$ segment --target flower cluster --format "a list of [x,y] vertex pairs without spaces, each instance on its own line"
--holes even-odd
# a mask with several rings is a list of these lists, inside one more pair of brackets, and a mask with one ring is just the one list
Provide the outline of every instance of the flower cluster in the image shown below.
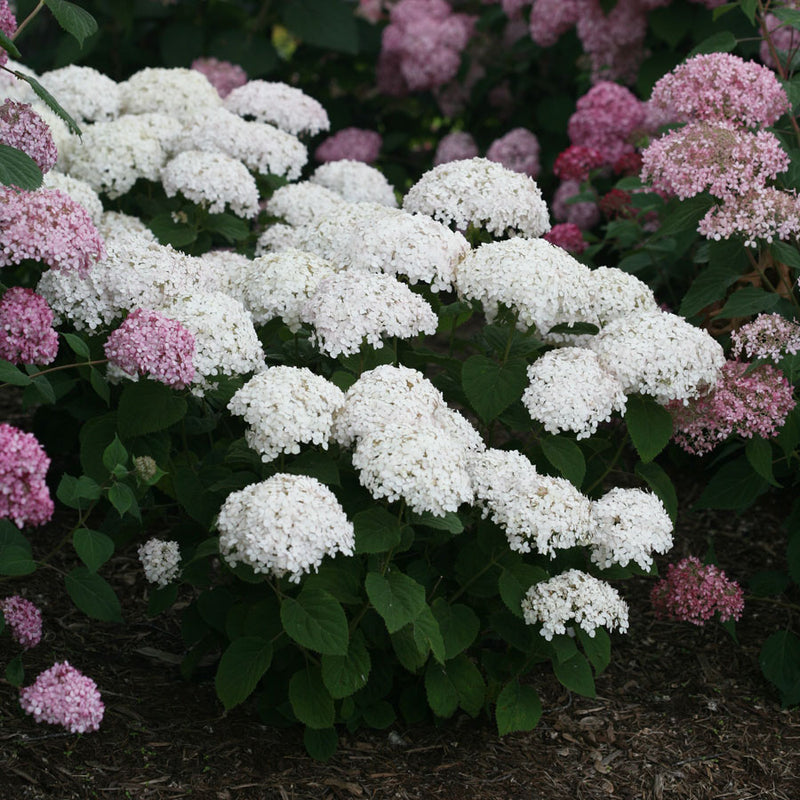
[[109,121],[119,116],[121,107],[121,89],[115,81],[91,67],[75,65],[69,65],[42,74],[41,82],[75,118],[83,122]]
[[247,74],[241,66],[213,57],[195,58],[190,67],[202,73],[214,87],[221,98],[226,98],[233,90],[246,84],[248,80]]
[[585,181],[589,176],[591,171],[604,165],[606,161],[602,153],[591,147],[573,144],[558,155],[553,167],[553,173],[563,180]]
[[127,114],[140,115],[152,112],[156,112],[179,118],[183,118],[193,115],[201,107],[219,107],[223,102],[216,89],[204,74],[197,70],[186,68],[151,68],[147,67],[137,72],[120,85],[122,111]]
[[152,310],[137,308],[127,318],[109,337],[104,346],[106,356],[112,364],[128,375],[143,375],[177,389],[185,388],[193,380],[195,371],[193,360],[195,347],[193,335],[178,322]]
[[55,509],[45,480],[45,476],[50,464],[50,460],[34,435],[20,430],[6,423],[0,423],[0,501],[0,518],[10,518],[20,529],[26,525],[41,525],[50,519]]
[[95,682],[65,661],[56,664],[38,675],[32,686],[23,688],[20,693],[20,704],[25,712],[32,715],[37,722],[45,722],[62,726],[72,733],[84,733],[98,730],[103,717],[105,708]]
[[310,178],[311,182],[332,190],[351,203],[369,202],[394,207],[398,206],[394,190],[384,175],[378,170],[363,162],[350,159],[341,159],[323,164],[317,168]]
[[48,125],[33,109],[30,105],[12,100],[7,98],[0,106],[0,143],[23,151],[34,161],[43,173],[49,171],[55,164],[58,157],[57,149]]
[[447,134],[438,142],[433,161],[434,166],[450,162],[478,157],[479,149],[472,135],[463,131],[456,131]]
[[744,608],[744,596],[740,586],[726,576],[724,572],[712,564],[704,565],[693,555],[669,566],[666,578],[660,580],[651,590],[651,602],[658,617],[689,622],[700,627],[717,614],[721,622],[740,619]]
[[345,159],[370,164],[377,160],[382,144],[382,138],[378,132],[355,127],[349,127],[341,130],[324,140],[317,148],[315,152],[316,161],[325,162],[337,161]]
[[600,221],[600,211],[596,202],[589,200],[571,201],[581,193],[580,183],[576,180],[569,179],[561,182],[553,196],[552,203],[552,210],[554,218],[559,221],[575,225],[581,230],[588,230]]
[[98,194],[90,184],[85,181],[57,171],[51,171],[43,176],[43,188],[57,190],[70,197],[78,204],[84,208],[89,215],[93,223],[97,227],[102,239],[107,238],[100,228],[104,213],[102,202]]
[[11,287],[0,299],[0,357],[16,364],[48,364],[55,359],[58,348],[58,336],[53,327],[54,316],[45,299],[30,289],[19,287]]
[[489,147],[486,154],[487,159],[501,164],[508,169],[534,178],[540,173],[540,163],[539,159],[540,147],[537,137],[526,128],[519,127],[513,129],[503,136],[495,140]]
[[138,548],[137,553],[142,564],[145,576],[148,582],[157,584],[161,588],[165,587],[177,577],[180,571],[180,555],[178,543],[174,541],[169,541],[152,538]]
[[276,189],[268,201],[265,209],[270,215],[281,218],[289,225],[296,226],[312,223],[317,217],[324,217],[341,205],[345,200],[339,193],[318,184],[306,181],[289,184]]
[[584,239],[581,229],[576,225],[572,223],[560,223],[553,226],[542,238],[546,241],[571,253],[577,255],[581,254],[590,244]]
[[732,356],[737,360],[743,355],[750,359],[770,359],[778,363],[784,353],[795,354],[800,350],[800,324],[777,314],[760,314],[752,321],[731,332]]
[[15,594],[0,601],[0,610],[11,633],[13,639],[24,649],[30,649],[39,644],[42,634],[42,615],[40,609],[32,602]]
[[[9,0],[0,0],[0,30],[9,37],[13,36],[17,28],[17,23],[15,15],[9,4]],[[5,50],[0,48],[0,66],[5,65],[8,61],[8,54]]]

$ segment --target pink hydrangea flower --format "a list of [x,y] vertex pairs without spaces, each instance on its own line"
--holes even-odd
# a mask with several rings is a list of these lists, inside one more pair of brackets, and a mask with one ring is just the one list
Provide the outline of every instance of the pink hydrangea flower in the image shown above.
[[684,200],[706,190],[719,199],[732,199],[765,187],[767,182],[788,169],[791,160],[775,135],[768,131],[753,132],[739,128],[730,123],[717,123],[695,122],[670,132],[650,144],[642,154],[643,163],[641,175],[643,181],[651,180],[655,188]]
[[45,480],[45,476],[50,464],[50,460],[34,435],[20,430],[6,423],[0,423],[0,518],[10,518],[20,529],[26,525],[40,525],[48,521],[53,514],[54,506]]
[[785,353],[796,354],[800,349],[800,325],[778,314],[759,314],[756,319],[731,332],[733,357],[738,359],[743,355],[748,358],[771,359],[777,363]]
[[[17,21],[13,11],[10,8],[8,0],[0,0],[0,30],[9,37],[13,36],[17,28]],[[4,49],[0,48],[0,66],[6,65],[8,59],[8,53]]]
[[436,166],[453,161],[473,158],[479,156],[479,149],[473,137],[469,132],[457,131],[445,135],[439,142],[436,149],[432,165]]
[[584,3],[579,0],[537,0],[533,4],[530,15],[529,27],[532,40],[542,47],[549,47],[555,44],[559,38],[576,24],[582,12]]
[[317,148],[315,152],[315,159],[321,162],[329,162],[341,160],[349,160],[358,161],[370,164],[377,160],[382,144],[382,137],[375,131],[353,127],[349,127],[341,130],[324,140]]
[[177,389],[185,388],[193,379],[196,371],[193,362],[195,350],[194,336],[179,323],[155,311],[140,308],[133,311],[119,327],[111,333],[104,347],[106,356],[112,364],[131,375],[144,375]]
[[0,611],[5,619],[5,623],[9,628],[13,639],[24,649],[30,649],[39,644],[42,634],[42,614],[36,605],[30,601],[15,594],[0,601]]
[[724,571],[713,565],[704,565],[693,555],[669,566],[666,578],[660,580],[651,591],[651,600],[657,617],[689,622],[700,627],[717,614],[721,622],[740,619],[744,608],[744,597],[741,587],[725,575]]
[[574,254],[581,254],[588,246],[588,242],[584,239],[580,228],[576,225],[572,223],[563,223],[553,226],[549,231],[544,234],[542,238],[551,243],[565,250]]
[[570,180],[582,182],[587,180],[591,171],[600,167],[606,163],[602,154],[593,148],[580,145],[571,145],[557,156],[553,169],[554,174],[563,180]]
[[65,661],[56,664],[39,674],[31,686],[23,688],[20,693],[20,704],[25,712],[32,715],[37,722],[45,722],[62,726],[72,733],[84,733],[98,730],[103,717],[105,708],[95,682]]
[[75,270],[85,275],[92,265],[105,255],[104,244],[86,209],[65,193],[52,189],[40,189],[34,192],[21,191],[11,187],[0,186],[0,267],[19,263],[27,259],[39,260],[55,269]]
[[709,452],[730,436],[736,434],[744,438],[761,437],[767,439],[776,436],[795,404],[792,387],[779,369],[765,364],[751,368],[751,363],[729,360],[723,365],[717,385],[706,394],[691,400],[685,405],[679,401],[672,401],[667,407],[673,417],[674,441],[687,452],[699,455]]
[[539,174],[540,168],[539,156],[540,150],[538,139],[532,132],[525,128],[519,127],[512,130],[492,143],[487,151],[486,158],[499,163],[511,170],[522,173],[534,178]]
[[556,221],[573,223],[582,230],[588,230],[600,221],[600,212],[596,202],[584,201],[572,203],[567,202],[580,193],[580,183],[575,180],[565,180],[559,186],[554,194],[551,205],[551,210]]
[[233,90],[247,83],[248,77],[244,69],[240,66],[227,61],[211,57],[195,59],[191,64],[191,68],[202,73],[216,89],[220,97],[224,98]]
[[[800,47],[800,32],[787,23],[783,22],[773,14],[769,13],[764,16],[764,23],[767,29],[779,60],[786,65]],[[762,39],[759,55],[764,64],[772,69],[776,69],[778,65],[766,39]],[[798,3],[794,2],[791,7],[796,8]]]
[[53,327],[54,315],[45,299],[29,288],[12,287],[0,299],[0,357],[16,364],[48,364],[54,360],[58,349],[58,336]]
[[58,153],[49,126],[28,104],[7,99],[0,107],[0,143],[19,149],[31,157],[43,173],[47,172],[56,164]]
[[653,88],[651,99],[656,105],[674,110],[682,121],[728,122],[748,127],[769,126],[789,109],[788,97],[773,72],[764,66],[728,53],[712,53],[694,56],[660,79]]

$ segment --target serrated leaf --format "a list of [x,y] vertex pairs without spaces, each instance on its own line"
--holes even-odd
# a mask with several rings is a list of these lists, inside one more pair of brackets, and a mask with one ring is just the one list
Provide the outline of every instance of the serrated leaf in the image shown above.
[[65,577],[66,590],[76,606],[88,616],[96,620],[122,622],[121,607],[118,599],[112,588],[104,578],[82,566],[73,569]]
[[379,506],[374,506],[353,516],[352,521],[354,528],[356,554],[386,552],[397,546],[401,542],[402,527],[396,515],[392,515],[385,509]]
[[0,383],[5,383],[17,386],[28,386],[31,382],[31,378],[14,365],[7,361],[0,359]]
[[72,333],[63,333],[61,334],[74,353],[80,357],[88,360],[90,356],[90,351],[88,346],[82,338],[76,334]]
[[684,296],[680,306],[680,314],[688,318],[693,316],[705,308],[723,299],[728,289],[741,275],[740,271],[733,265],[711,265],[701,271]]
[[6,144],[0,144],[0,184],[8,186],[14,186],[27,191],[34,191],[42,185],[43,178],[41,169],[31,157],[23,151]]
[[580,626],[577,631],[578,638],[588,659],[594,668],[596,675],[602,673],[610,663],[611,657],[611,645],[610,638],[605,629],[599,627],[595,629],[595,634],[592,638]]
[[79,527],[73,534],[73,546],[80,559],[90,571],[94,572],[113,555],[115,547],[112,539],[101,532]]
[[121,435],[125,438],[147,434],[167,429],[185,416],[188,407],[185,399],[165,385],[154,381],[143,380],[125,385],[120,397],[118,409],[118,428]]
[[767,311],[775,306],[781,297],[777,294],[757,287],[749,286],[737,290],[729,297],[715,318],[723,319],[745,317]]
[[247,222],[229,213],[223,213],[221,214],[209,214],[205,219],[205,226],[206,230],[220,234],[231,242],[240,241],[248,237],[249,231],[249,226]]
[[523,619],[521,604],[531,586],[549,577],[543,568],[536,566],[522,563],[511,569],[505,569],[501,572],[498,582],[499,593],[507,608],[517,617]]
[[509,359],[504,365],[482,355],[473,355],[463,363],[461,377],[462,387],[472,407],[485,423],[495,418],[513,403],[520,399],[527,384],[527,364],[522,358]]
[[90,367],[90,385],[97,395],[108,405],[110,404],[110,389],[106,381],[100,372],[94,367]]
[[430,512],[426,511],[421,513],[409,513],[408,520],[411,525],[417,525],[439,530],[443,530],[455,535],[464,531],[464,525],[459,516],[453,512],[447,512],[442,516],[437,516]]
[[788,7],[776,7],[770,9],[770,12],[783,22],[793,28],[800,30],[800,10]]
[[480,627],[480,620],[476,613],[467,605],[455,603],[451,605],[443,598],[436,598],[431,607],[432,612],[437,621],[444,644],[446,658],[451,659],[468,648],[476,640]]
[[772,446],[769,441],[756,436],[746,442],[745,451],[747,461],[756,473],[773,486],[780,488],[781,484],[775,479],[773,471],[773,461]]
[[15,44],[4,31],[0,31],[0,46],[8,52],[14,59],[21,59],[21,54]]
[[154,217],[147,223],[148,227],[157,238],[159,243],[177,248],[183,247],[192,243],[197,239],[198,233],[196,228],[185,223],[175,221],[170,213],[164,213]]
[[8,544],[6,545],[0,545],[0,575],[14,576],[32,574],[36,568],[35,562],[32,560],[30,547],[25,547],[15,544]]
[[307,726],[304,731],[303,740],[306,750],[311,758],[317,761],[324,762],[328,761],[335,753],[338,747],[338,736],[334,727],[320,729],[316,730]]
[[581,653],[577,653],[565,661],[553,660],[553,667],[555,675],[565,688],[587,697],[596,697],[596,692],[591,667],[587,659]]
[[98,26],[93,16],[82,8],[65,0],[44,0],[46,4],[61,27],[76,39],[81,49],[86,38],[97,32]]
[[674,525],[677,519],[678,507],[678,499],[674,485],[668,474],[657,464],[653,462],[648,463],[638,462],[635,468],[635,473],[645,481],[651,489],[662,502]]
[[222,655],[215,678],[216,693],[227,711],[244,701],[254,691],[260,680],[271,664],[273,653],[273,646],[269,641],[255,636],[244,636],[233,641]]
[[354,636],[350,642],[347,654],[343,656],[337,655],[323,655],[321,661],[321,672],[323,681],[330,695],[335,699],[340,699],[350,696],[367,684],[371,668],[371,661],[369,653],[364,642],[363,636]]
[[428,702],[434,713],[439,717],[448,718],[455,712],[459,704],[459,695],[458,691],[449,677],[446,668],[441,664],[431,661],[426,669],[424,682]]
[[117,482],[113,484],[108,490],[108,500],[121,516],[130,511],[135,514],[134,509],[138,509],[136,502],[135,496],[131,488],[125,484]]
[[665,448],[672,436],[673,428],[672,418],[669,412],[650,397],[633,395],[628,398],[625,414],[625,420],[629,434],[639,456],[644,463],[649,462]]
[[102,457],[103,464],[110,473],[113,472],[115,467],[119,465],[123,466],[128,463],[129,454],[117,435],[114,439],[104,450]]
[[324,729],[332,727],[335,718],[334,703],[333,699],[327,690],[322,679],[321,672],[318,667],[309,667],[296,672],[289,681],[289,699],[294,713],[298,720],[313,729]]
[[6,679],[10,685],[18,688],[21,687],[24,681],[24,668],[21,655],[18,655],[10,660],[7,665],[5,671]]
[[365,580],[365,588],[371,603],[384,620],[389,633],[394,633],[415,620],[425,606],[425,588],[408,576],[395,569],[384,576],[374,572],[368,573]]
[[28,74],[13,70],[13,74],[19,79],[29,83],[38,97],[60,118],[65,122],[70,132],[79,136],[83,135],[76,121],[69,114],[45,88],[35,78]]
[[541,445],[546,458],[561,474],[565,478],[571,482],[576,488],[580,488],[586,473],[586,465],[585,458],[581,449],[572,439],[564,436],[544,435],[541,439]]
[[520,684],[518,680],[514,679],[504,687],[497,699],[495,713],[499,736],[518,731],[529,731],[535,728],[542,714],[541,702],[536,691],[532,686]]
[[731,31],[720,31],[708,37],[702,41],[691,50],[688,57],[692,57],[699,54],[705,54],[719,52],[727,53],[733,51],[739,42]]
[[412,624],[413,637],[416,645],[420,652],[431,652],[438,663],[443,664],[446,657],[445,645],[440,627],[430,608],[426,606],[416,618]]
[[324,589],[309,587],[305,587],[296,599],[287,598],[282,602],[280,614],[282,624],[287,634],[300,645],[323,654],[344,656],[348,653],[349,633],[346,615],[342,607],[335,597]]
[[759,664],[765,677],[780,690],[782,702],[784,706],[792,705],[800,702],[800,639],[790,631],[780,631],[773,634],[767,639],[762,647],[759,657]]
[[742,458],[724,465],[710,480],[693,508],[698,509],[708,508],[739,511],[743,510],[753,503],[757,497],[767,489],[768,483],[755,473],[748,463]]
[[72,508],[80,509],[88,507],[90,502],[99,499],[102,495],[102,488],[92,479],[84,475],[77,477],[63,474],[56,491],[56,495],[59,501]]

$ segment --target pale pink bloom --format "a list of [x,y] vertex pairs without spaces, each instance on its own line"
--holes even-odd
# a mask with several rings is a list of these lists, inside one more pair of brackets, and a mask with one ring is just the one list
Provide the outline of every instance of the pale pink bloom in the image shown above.
[[58,336],[53,327],[54,315],[46,300],[29,288],[12,287],[0,299],[0,357],[16,364],[49,364],[56,356],[58,348]]
[[754,359],[771,359],[777,363],[785,353],[796,354],[800,349],[800,325],[778,314],[759,314],[756,319],[731,332],[732,352],[733,357],[738,359],[742,355]]
[[479,156],[479,149],[472,135],[467,132],[457,131],[445,135],[439,142],[436,149],[432,165],[436,166],[453,161],[473,158]]
[[11,187],[0,186],[0,267],[17,264],[26,259],[38,260],[55,269],[75,270],[81,274],[86,274],[92,265],[105,255],[104,244],[86,209],[65,193],[52,189],[39,189],[34,192],[21,191]]
[[377,23],[382,17],[384,12],[382,0],[358,0],[358,7],[355,12],[359,16],[373,24]]
[[36,721],[60,725],[73,733],[84,733],[98,730],[103,717],[105,708],[95,682],[65,661],[54,665],[40,674],[31,686],[23,688],[20,693],[20,704],[25,712],[33,715]]
[[[0,30],[11,38],[17,29],[17,21],[13,11],[11,9],[8,0],[0,0]],[[8,59],[8,54],[5,50],[0,48],[0,66],[6,65]]]
[[194,336],[178,322],[156,311],[139,308],[131,313],[118,329],[111,333],[104,347],[108,360],[129,375],[143,375],[177,389],[185,388],[193,379],[196,371],[193,362],[195,350]]
[[[770,34],[770,38],[780,61],[784,64],[790,63],[791,59],[800,47],[800,32],[787,23],[783,22],[773,14],[767,13],[763,19]],[[777,64],[773,56],[766,39],[762,39],[759,54],[765,65],[773,69],[777,68]],[[797,9],[797,2],[786,4]]]
[[382,144],[382,138],[378,132],[354,127],[349,127],[341,130],[324,140],[317,148],[315,152],[316,161],[327,162],[342,160],[349,160],[358,161],[370,164],[377,160]]
[[50,460],[34,435],[20,430],[6,423],[0,423],[0,519],[5,518],[11,519],[19,528],[29,525],[40,525],[48,521],[53,514],[54,506],[45,480],[45,476],[50,464]]
[[38,607],[30,601],[17,595],[4,598],[0,603],[0,610],[11,633],[13,639],[26,650],[34,647],[40,642],[42,634],[42,614]]
[[48,172],[55,164],[58,157],[58,152],[49,126],[32,108],[29,104],[15,101],[7,98],[0,108],[0,143],[22,150],[34,161],[43,173]]
[[764,66],[728,53],[713,53],[694,56],[660,79],[653,88],[650,101],[663,108],[674,109],[679,120],[688,121],[729,122],[748,127],[769,126],[789,109],[788,97],[773,72]]
[[549,47],[555,44],[559,38],[576,24],[582,11],[584,3],[580,0],[537,0],[533,4],[530,16],[530,36],[534,42],[543,47]]
[[511,19],[516,19],[520,17],[523,9],[527,6],[531,5],[532,0],[500,0],[500,4],[505,14]]
[[487,159],[500,163],[508,169],[525,174],[533,178],[537,176],[540,170],[539,156],[540,150],[538,139],[532,132],[525,128],[519,127],[512,130],[492,143],[489,148],[486,155]]
[[732,360],[723,365],[717,384],[706,394],[691,400],[685,405],[680,401],[672,401],[667,406],[673,418],[673,440],[687,452],[698,455],[708,453],[734,433],[744,438],[760,437],[767,439],[777,435],[795,404],[792,387],[779,369],[765,364],[752,367],[751,363]]
[[545,233],[542,238],[551,243],[565,250],[574,254],[581,254],[588,246],[588,242],[584,239],[580,228],[576,225],[572,223],[561,223],[552,227],[551,230]]
[[567,201],[580,193],[580,183],[575,180],[565,180],[559,186],[554,194],[551,204],[552,215],[557,221],[573,223],[582,230],[588,230],[600,221],[600,211],[596,202],[582,201],[574,203],[568,203]]
[[580,145],[572,145],[557,155],[552,172],[563,180],[572,180],[582,182],[588,179],[591,171],[600,167],[606,163],[605,159],[601,153],[593,148]]
[[226,97],[231,91],[246,84],[248,80],[247,74],[241,66],[212,57],[196,58],[191,64],[191,68],[204,74],[222,98]]
[[651,590],[651,602],[658,617],[689,622],[700,627],[718,613],[721,622],[740,619],[744,608],[744,595],[740,586],[726,576],[724,572],[714,565],[704,565],[693,555],[669,566],[666,578],[660,580]]

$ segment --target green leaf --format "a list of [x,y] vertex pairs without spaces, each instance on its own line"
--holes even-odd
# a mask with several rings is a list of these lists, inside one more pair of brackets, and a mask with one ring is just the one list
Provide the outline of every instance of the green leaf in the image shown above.
[[769,10],[780,20],[795,29],[800,30],[800,10],[787,7],[776,7]]
[[769,292],[757,287],[750,286],[739,289],[729,296],[725,304],[716,317],[721,319],[744,317],[763,312],[773,308],[781,297],[773,292]]
[[594,637],[590,637],[583,629],[579,627],[577,633],[578,638],[588,659],[594,668],[596,674],[602,673],[610,663],[611,657],[611,645],[610,638],[606,630],[602,628],[596,628]]
[[133,437],[167,429],[185,416],[187,411],[186,400],[164,384],[154,381],[142,380],[126,384],[120,397],[118,409],[118,427],[120,435],[125,438]]
[[391,514],[381,506],[374,506],[354,515],[352,519],[355,537],[355,554],[387,552],[401,543],[402,527],[396,515]]
[[32,384],[42,401],[47,404],[55,404],[56,398],[52,385],[46,376],[42,375],[38,375],[31,378]]
[[430,643],[426,641],[418,643],[414,635],[413,624],[410,623],[391,635],[392,648],[403,667],[411,673],[415,673],[427,661],[430,648]]
[[682,201],[673,201],[661,225],[655,234],[651,237],[651,241],[681,233],[696,232],[700,220],[714,204],[713,200],[708,194],[704,193]]
[[495,418],[513,403],[520,399],[527,384],[527,363],[521,358],[510,359],[503,365],[483,355],[473,355],[463,363],[461,379],[463,389],[470,404],[485,423]]
[[743,510],[753,503],[757,497],[765,491],[768,486],[767,482],[755,473],[748,463],[743,459],[738,459],[723,466],[710,480],[693,508],[698,509],[708,508],[739,511]]
[[78,528],[73,535],[73,545],[77,554],[89,571],[94,572],[113,555],[115,547],[112,539],[105,534],[84,528]]
[[642,461],[649,462],[665,448],[671,438],[673,429],[672,418],[669,412],[652,398],[638,395],[633,395],[628,397],[625,415],[626,425],[632,441]]
[[114,472],[115,467],[127,464],[129,456],[127,451],[117,435],[114,439],[105,449],[102,458],[104,466],[110,473]]
[[467,605],[455,603],[451,605],[443,598],[437,598],[431,606],[432,612],[437,621],[444,643],[445,657],[450,660],[468,648],[477,638],[480,627],[480,620],[476,613]]
[[90,351],[88,346],[82,338],[76,334],[72,333],[61,333],[70,348],[72,349],[75,354],[84,359],[89,359],[90,355]]
[[687,57],[692,57],[699,54],[705,54],[717,52],[731,52],[736,48],[738,41],[731,31],[719,31],[703,40],[690,51]]
[[96,573],[84,566],[73,568],[65,577],[66,590],[76,606],[88,616],[96,620],[122,622],[121,609],[119,600],[108,582]]
[[577,653],[565,661],[553,660],[553,669],[558,680],[568,689],[586,697],[595,697],[596,693],[594,681],[590,664],[582,654]]
[[301,670],[292,675],[289,684],[289,699],[294,713],[298,720],[313,729],[324,729],[332,727],[335,717],[334,702],[323,682],[320,669],[312,666]]
[[459,706],[467,713],[474,717],[478,715],[482,709],[486,698],[486,685],[480,671],[470,659],[462,654],[448,661],[445,667],[448,677],[458,694]]
[[97,23],[91,14],[78,6],[65,0],[44,0],[46,4],[61,27],[76,39],[81,49],[86,38],[97,32],[98,28]]
[[18,59],[22,57],[20,52],[14,43],[4,31],[0,31],[0,46],[8,52],[13,58]]
[[371,659],[362,635],[355,635],[349,644],[347,655],[323,655],[321,659],[321,672],[323,681],[330,695],[335,699],[340,699],[350,696],[367,684],[371,668]]
[[0,546],[0,575],[14,576],[31,574],[35,571],[36,566],[31,556],[30,546],[25,547],[15,544],[4,544]]
[[779,689],[781,693],[782,705],[787,706],[800,702],[800,639],[790,631],[781,631],[771,635],[763,644],[759,657],[759,663],[765,677]]
[[6,678],[9,684],[17,688],[21,687],[24,681],[24,673],[25,673],[21,654],[15,657],[8,662],[5,672]]
[[[0,359],[0,383],[6,383],[17,386],[28,386],[32,382],[30,377],[8,361]],[[0,174],[0,181],[3,179]]]
[[409,513],[408,520],[411,525],[418,525],[438,530],[443,530],[455,535],[464,531],[464,525],[459,516],[453,512],[446,512],[444,516],[437,516],[430,512],[426,511],[421,513]]
[[748,587],[754,596],[761,597],[767,597],[780,595],[787,589],[790,583],[790,578],[786,573],[775,570],[764,570],[751,575],[748,581]]
[[439,717],[448,718],[455,712],[459,704],[459,693],[448,675],[446,667],[442,665],[432,661],[426,669],[424,681],[428,702],[434,713]]
[[511,568],[503,569],[498,581],[499,593],[507,608],[517,617],[523,619],[521,604],[528,591],[532,586],[548,577],[547,573],[540,567],[524,563],[520,563]]
[[33,76],[14,70],[13,74],[19,79],[29,83],[38,97],[60,118],[65,122],[70,132],[79,136],[82,134],[81,130],[77,123],[47,90]]
[[444,664],[446,656],[445,645],[440,627],[430,608],[426,605],[412,624],[413,637],[418,650],[426,654],[430,651],[438,663]]
[[519,680],[515,678],[504,687],[497,699],[495,713],[499,736],[518,731],[529,731],[535,728],[542,714],[542,707],[538,694],[532,686],[520,684]]
[[110,389],[101,372],[94,367],[90,367],[90,385],[97,395],[108,405],[110,404]]
[[311,758],[317,761],[326,762],[334,755],[338,747],[338,736],[334,727],[320,729],[316,729],[305,727],[303,739],[306,750]]
[[286,0],[282,12],[283,22],[293,35],[307,43],[328,50],[355,55],[358,51],[358,30],[351,6],[343,0]]
[[0,144],[0,183],[7,186],[14,186],[27,191],[34,191],[42,185],[43,176],[41,170],[34,160],[26,152],[5,144]]
[[386,577],[376,572],[368,573],[365,580],[365,588],[371,603],[384,620],[389,633],[394,633],[417,618],[425,606],[425,588],[408,576],[394,568]]
[[780,485],[775,478],[773,472],[773,461],[772,446],[769,441],[757,436],[748,440],[745,448],[745,452],[747,460],[750,465],[757,474],[773,486],[781,488]]
[[232,243],[246,239],[250,231],[248,223],[232,214],[226,213],[220,214],[209,214],[205,219],[205,228],[209,231],[220,234]]
[[281,605],[280,618],[286,633],[299,644],[322,654],[344,656],[348,654],[349,633],[346,615],[342,607],[332,594],[323,589],[305,586],[296,599],[286,598]]
[[170,245],[175,248],[180,248],[195,242],[199,233],[195,227],[182,222],[176,222],[173,218],[171,213],[163,213],[152,218],[147,224],[149,228],[162,245]]
[[[739,6],[751,24],[755,24],[755,15],[757,7],[757,0],[740,0]],[[736,3],[726,4],[735,7]],[[715,15],[715,22],[717,18]]]
[[148,600],[147,615],[152,618],[160,614],[172,606],[176,601],[178,594],[178,586],[176,582],[163,587],[150,587],[148,594]]
[[112,485],[108,491],[108,497],[109,501],[118,512],[121,517],[130,511],[135,514],[138,509],[135,496],[131,488],[125,484],[117,482]]
[[657,495],[662,502],[674,525],[677,519],[678,501],[676,490],[668,474],[657,464],[653,462],[646,463],[638,462],[635,467],[635,473],[645,481],[653,492]]
[[563,436],[544,435],[541,439],[541,445],[544,453],[548,460],[561,474],[565,478],[571,482],[576,488],[580,488],[586,473],[586,462],[581,448],[570,438]]
[[693,316],[705,308],[723,299],[729,287],[742,275],[736,264],[719,265],[715,264],[709,266],[701,271],[684,296],[680,306],[680,314],[688,318]]
[[83,475],[77,478],[67,474],[63,474],[56,491],[56,495],[59,501],[71,508],[81,509],[87,508],[91,501],[99,499],[102,495],[102,489],[98,483],[87,476]]
[[268,669],[272,661],[273,647],[269,641],[256,636],[244,636],[233,641],[224,652],[219,663],[215,679],[215,687],[217,695],[227,711],[243,702],[255,689],[261,678]]

